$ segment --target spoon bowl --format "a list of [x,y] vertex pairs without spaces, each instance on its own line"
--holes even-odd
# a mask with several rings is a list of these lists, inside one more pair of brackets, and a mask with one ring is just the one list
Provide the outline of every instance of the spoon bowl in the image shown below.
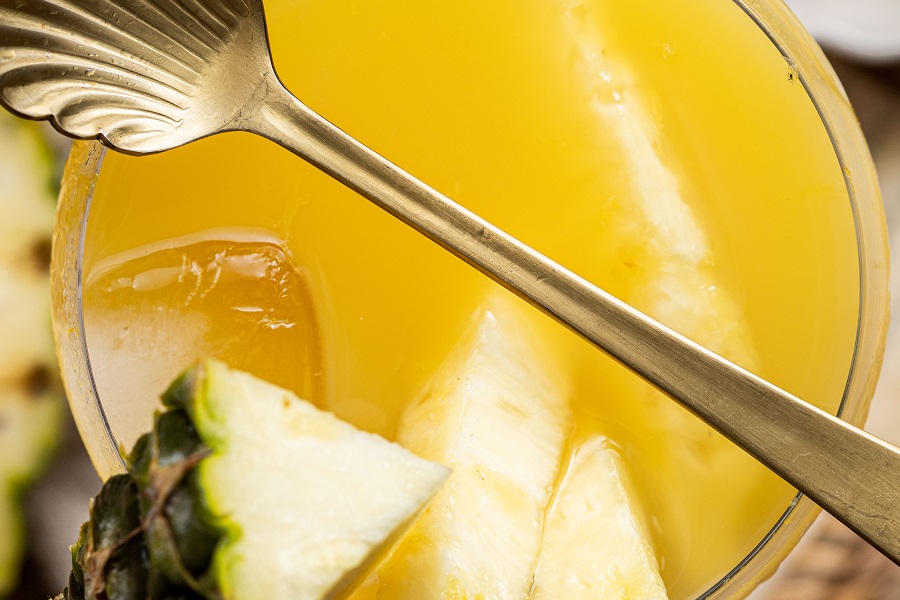
[[239,0],[170,2],[165,0],[100,2],[38,1],[21,3],[0,2],[0,39],[4,52],[0,59],[0,100],[15,112],[30,119],[50,119],[57,129],[73,138],[102,140],[106,145],[130,154],[146,154],[164,151],[219,132],[242,128],[246,121],[241,111],[261,88],[275,78],[268,52],[262,5]]

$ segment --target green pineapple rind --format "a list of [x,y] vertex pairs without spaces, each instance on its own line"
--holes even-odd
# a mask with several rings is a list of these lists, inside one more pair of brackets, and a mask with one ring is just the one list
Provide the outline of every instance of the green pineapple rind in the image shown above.
[[208,453],[185,412],[179,408],[170,408],[156,416],[153,430],[138,440],[128,458],[128,472],[108,479],[93,504],[89,521],[82,530],[81,538],[72,548],[72,570],[68,586],[61,596],[64,600],[218,600],[220,595],[209,573],[213,553],[222,533],[207,507],[193,468]]

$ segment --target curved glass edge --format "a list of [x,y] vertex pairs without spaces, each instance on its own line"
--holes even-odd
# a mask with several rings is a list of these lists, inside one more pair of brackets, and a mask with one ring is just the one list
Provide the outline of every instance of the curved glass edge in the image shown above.
[[[860,298],[856,344],[847,383],[837,415],[852,424],[862,427],[881,371],[889,318],[889,258],[887,229],[877,177],[867,144],[845,92],[822,50],[793,14],[781,0],[732,0],[757,24],[784,56],[788,70],[805,89],[823,121],[842,169],[853,212],[859,254]],[[744,598],[761,583],[773,575],[781,562],[793,548],[822,510],[802,494],[798,494],[782,516],[760,543],[731,572],[700,596],[700,600]]]
[[53,326],[59,365],[73,416],[82,439],[98,440],[99,444],[86,444],[94,467],[103,480],[123,469],[123,463],[97,394],[85,341],[81,301],[81,284],[83,247],[90,205],[106,149],[98,143],[75,141],[66,163],[54,229],[51,268],[51,292],[53,311]]
[[[856,350],[838,416],[851,423],[863,425],[882,364],[889,312],[888,282],[889,278],[887,230],[875,171],[866,142],[844,91],[823,52],[781,0],[731,0],[748,14],[784,54],[786,63],[806,89],[824,121],[842,168],[854,210],[860,259],[860,309]],[[80,286],[83,243],[90,203],[106,149],[97,142],[76,142],[67,162],[54,235],[52,279],[55,336],[62,373],[80,436],[100,442],[91,450],[91,460],[102,479],[122,471],[123,462],[97,396],[85,343],[81,306]],[[770,577],[819,513],[818,506],[799,493],[770,531],[734,569],[697,599],[742,599],[760,583]],[[854,397],[858,402],[845,402]]]

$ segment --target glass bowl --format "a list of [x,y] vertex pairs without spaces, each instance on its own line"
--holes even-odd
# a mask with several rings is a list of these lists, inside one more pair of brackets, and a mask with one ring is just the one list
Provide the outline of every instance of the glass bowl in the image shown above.
[[[866,145],[845,94],[822,52],[780,0],[721,0],[737,5],[779,51],[786,62],[786,77],[803,87],[820,117],[842,171],[855,227],[859,269],[859,307],[852,363],[846,375],[846,386],[836,414],[850,423],[862,425],[880,368],[887,325],[888,297],[887,289],[888,275],[887,239],[881,202],[874,171]],[[65,174],[58,213],[53,252],[53,297],[54,323],[62,371],[75,420],[98,472],[105,477],[122,469],[119,443],[107,417],[94,377],[83,312],[83,264],[85,244],[94,193],[102,170],[106,150],[96,142],[79,142],[74,145]],[[742,598],[770,575],[817,515],[818,508],[798,493],[764,536],[754,542],[754,549],[697,597],[704,598]]]

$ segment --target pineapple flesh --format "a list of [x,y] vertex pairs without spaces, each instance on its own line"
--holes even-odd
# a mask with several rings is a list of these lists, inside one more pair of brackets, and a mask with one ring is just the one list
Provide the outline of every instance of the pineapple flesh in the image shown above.
[[451,478],[379,573],[379,598],[455,599],[476,598],[526,598],[530,588],[541,539],[543,518],[571,429],[567,385],[540,351],[541,345],[518,306],[495,297],[477,314],[473,325],[435,375],[424,395],[403,414],[397,441],[419,455],[452,468]]
[[643,518],[622,457],[612,443],[604,437],[595,437],[580,445],[574,452],[568,468],[547,514],[542,548],[531,597],[535,600],[552,600],[564,598],[572,600],[621,599],[664,600],[667,596]]
[[351,592],[397,540],[448,476],[447,468],[419,458],[378,436],[360,431],[282,389],[210,360],[187,372],[172,385],[163,398],[168,410],[157,416],[153,432],[140,437],[130,457],[129,473],[111,478],[95,501],[79,542],[73,549],[73,571],[63,598],[118,600],[134,599],[311,600],[341,597]]
[[5,597],[16,584],[24,551],[25,537],[21,502],[24,491],[48,463],[61,431],[63,397],[57,371],[50,321],[49,256],[55,206],[52,154],[35,124],[17,119],[0,109],[0,366],[0,516],[0,598]]
[[[618,229],[611,235],[621,240],[621,251],[627,253],[632,283],[624,299],[633,306],[707,348],[752,371],[759,367],[759,358],[740,305],[735,296],[718,281],[713,269],[716,255],[701,220],[692,208],[690,183],[679,176],[681,169],[676,158],[664,156],[660,148],[661,124],[650,108],[646,94],[625,64],[620,64],[605,55],[603,34],[597,24],[604,21],[602,3],[562,0],[574,68],[580,73],[595,113],[598,134],[615,140],[620,149],[624,172],[630,183],[630,199],[618,219]],[[680,460],[698,461],[708,465],[733,454],[720,450],[731,445],[703,423],[651,388],[643,386],[642,394],[657,420],[673,438],[672,448],[678,452]]]

